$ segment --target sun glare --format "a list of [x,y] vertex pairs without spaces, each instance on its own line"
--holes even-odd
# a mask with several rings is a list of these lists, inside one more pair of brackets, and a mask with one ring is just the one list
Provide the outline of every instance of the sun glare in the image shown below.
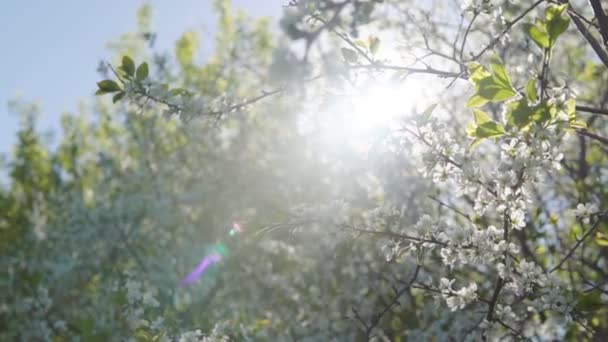
[[346,123],[357,131],[363,131],[380,127],[390,127],[396,124],[399,118],[402,118],[415,104],[416,99],[412,96],[411,92],[400,86],[388,86],[382,85],[365,89],[363,93],[354,97],[352,101],[353,109],[351,117]]
[[378,132],[384,132],[396,129],[400,126],[401,122],[417,109],[427,102],[423,97],[424,83],[408,81],[400,83],[374,83],[373,85],[352,89],[343,96],[338,98],[322,120],[324,121],[322,135],[329,146],[350,146],[364,152],[378,138]]

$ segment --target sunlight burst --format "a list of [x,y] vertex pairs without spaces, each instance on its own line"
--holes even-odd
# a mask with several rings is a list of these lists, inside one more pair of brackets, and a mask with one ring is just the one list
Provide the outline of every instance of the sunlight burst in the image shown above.
[[426,86],[421,82],[408,81],[400,83],[392,82],[376,82],[368,86],[352,89],[344,96],[340,96],[328,110],[327,116],[322,119],[322,140],[326,143],[325,148],[329,149],[333,147],[340,149],[345,146],[353,147],[357,150],[364,152],[381,136],[386,136],[383,133],[397,129],[405,119],[426,103],[423,94]]

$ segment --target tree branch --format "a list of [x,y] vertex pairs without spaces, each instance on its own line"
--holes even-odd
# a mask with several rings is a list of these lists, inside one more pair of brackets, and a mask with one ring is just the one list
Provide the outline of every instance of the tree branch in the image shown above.
[[347,66],[351,69],[371,69],[403,71],[410,73],[429,74],[436,75],[443,78],[452,78],[450,77],[466,79],[465,75],[461,72],[454,72],[439,70],[431,67],[421,68],[393,65],[389,65],[372,61],[373,62],[369,64],[365,64],[353,65]]
[[577,240],[576,244],[572,247],[563,259],[553,268],[548,272],[551,273],[559,269],[574,253],[592,233],[596,230],[599,225],[600,222],[602,222],[601,217],[602,219],[603,215],[599,215],[599,217],[592,227],[585,233],[581,239]]
[[608,47],[608,17],[605,13],[599,0],[589,0],[590,3],[599,24],[599,30],[604,42],[604,46]]
[[376,326],[380,323],[383,317],[394,305],[398,303],[399,298],[409,290],[418,277],[421,266],[420,264],[417,264],[413,275],[410,281],[401,290],[397,291],[391,302],[387,305],[384,308],[381,312],[373,316],[370,324],[366,326],[366,340],[369,340],[371,336],[371,333]]
[[575,131],[580,135],[588,137],[593,139],[603,144],[608,145],[608,138],[603,137],[582,129],[579,129]]
[[577,112],[578,111],[604,115],[608,115],[608,109],[598,108],[594,108],[586,106],[578,105],[576,107]]
[[579,31],[584,37],[588,42],[596,53],[597,55],[605,66],[608,67],[608,55],[601,45],[591,33],[584,24],[579,17],[569,12],[570,17]]

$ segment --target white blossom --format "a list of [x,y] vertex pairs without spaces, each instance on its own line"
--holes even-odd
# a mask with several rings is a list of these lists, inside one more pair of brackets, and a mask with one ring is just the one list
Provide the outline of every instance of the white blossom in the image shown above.
[[579,203],[574,211],[574,214],[584,222],[582,223],[589,224],[590,220],[591,216],[599,212],[598,206],[592,203]]

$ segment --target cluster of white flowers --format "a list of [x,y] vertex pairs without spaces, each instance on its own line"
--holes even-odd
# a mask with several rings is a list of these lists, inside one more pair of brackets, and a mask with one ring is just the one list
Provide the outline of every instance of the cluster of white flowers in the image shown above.
[[49,296],[47,288],[40,286],[37,290],[36,297],[27,297],[20,300],[15,308],[18,313],[31,313],[35,315],[43,315],[49,311],[52,305],[52,300]]
[[13,308],[14,312],[9,314],[13,314],[17,317],[23,317],[24,320],[22,329],[24,334],[23,338],[27,340],[50,340],[54,334],[52,330],[61,331],[65,331],[66,327],[66,323],[61,320],[53,321],[48,318],[53,305],[53,300],[49,297],[49,293],[47,288],[43,286],[39,286],[36,291],[35,296],[32,297],[18,298]]
[[191,331],[184,332],[179,336],[177,337],[177,341],[182,342],[227,342],[231,340],[226,336],[221,334],[218,330],[216,325],[210,335],[207,335],[202,332],[202,330],[198,329]]
[[452,286],[455,280],[456,279],[452,279],[442,278],[440,280],[439,287],[438,287],[441,292],[441,296],[445,299],[447,305],[452,311],[456,311],[463,308],[470,303],[477,299],[477,292],[478,288],[476,283],[470,283],[469,285],[458,290],[454,290]]
[[130,328],[134,331],[142,327],[148,328],[154,331],[162,331],[163,327],[164,319],[159,313],[154,320],[151,321],[145,318],[158,310],[154,310],[159,308],[160,304],[156,298],[158,290],[153,287],[131,278],[128,278],[124,285],[124,289],[126,290],[126,297],[128,304],[124,309],[124,314]]
[[462,11],[467,12],[480,12],[489,13],[492,9],[494,5],[491,2],[491,0],[464,0],[460,3],[461,9]]
[[[520,257],[520,247],[511,240],[511,231],[524,229],[527,225],[527,209],[532,200],[530,189],[539,186],[547,174],[560,169],[563,156],[559,147],[562,136],[554,122],[525,131],[514,129],[501,137],[496,146],[483,146],[473,151],[461,147],[455,139],[451,137],[445,125],[432,117],[422,121],[409,130],[418,144],[424,148],[419,152],[423,166],[422,173],[439,187],[460,196],[468,196],[473,202],[473,209],[476,214],[499,223],[502,229],[490,224],[487,228],[479,227],[469,216],[460,221],[442,219],[436,223],[429,215],[424,215],[415,226],[401,232],[414,239],[405,248],[421,248],[432,249],[440,246],[439,255],[444,265],[450,269],[466,266],[477,267],[484,265],[494,268],[503,281],[498,291],[502,292],[496,307],[496,316],[507,321],[520,321],[510,303],[502,298],[533,297],[529,304],[539,310],[546,308],[569,317],[572,307],[572,298],[567,296],[568,289],[559,278],[548,273],[533,262]],[[476,299],[478,284],[474,283],[457,291],[450,288],[455,279],[442,278],[439,287],[450,310],[462,309],[465,305]],[[586,224],[598,210],[597,206],[589,204],[580,204],[574,212]],[[404,249],[401,241],[393,241],[383,247],[387,257],[400,254]],[[496,158],[486,158],[492,147],[496,148]],[[485,326],[489,329],[495,324],[489,321]],[[503,122],[507,126],[507,118]]]

